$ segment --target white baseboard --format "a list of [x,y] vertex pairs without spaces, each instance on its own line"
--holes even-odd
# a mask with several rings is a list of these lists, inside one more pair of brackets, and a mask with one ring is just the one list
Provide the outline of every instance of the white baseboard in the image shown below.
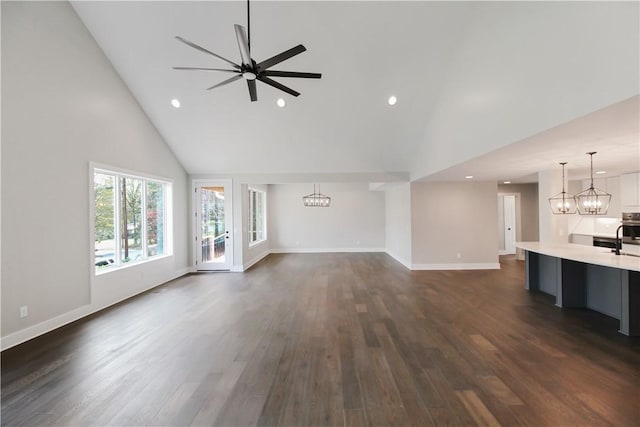
[[75,321],[140,294],[191,272],[191,268],[189,267],[177,270],[168,278],[160,283],[154,284],[131,295],[121,299],[102,306],[95,306],[91,304],[85,305],[47,320],[15,332],[0,338],[0,350],[5,350],[64,326]]
[[68,312],[15,332],[1,338],[0,348],[3,351],[58,328],[89,315],[93,313],[91,305],[86,305]]
[[500,263],[444,263],[442,264],[411,264],[411,270],[471,270],[494,269],[500,269]]
[[408,269],[411,269],[411,263],[401,257],[395,255],[387,250],[385,250],[386,254],[393,258],[404,266]]
[[271,250],[267,250],[255,257],[250,261],[244,264],[243,265],[243,271],[245,271],[252,267],[254,265],[259,262],[267,256],[271,254]]
[[385,252],[385,249],[379,248],[278,248],[274,249],[271,249],[271,253],[336,253],[347,252],[351,253],[362,252],[364,253],[369,252]]
[[[173,280],[195,271],[195,267],[186,267],[175,271],[172,278],[166,281],[168,281]],[[158,286],[160,285],[156,285],[154,286]],[[162,282],[165,283],[167,282]]]

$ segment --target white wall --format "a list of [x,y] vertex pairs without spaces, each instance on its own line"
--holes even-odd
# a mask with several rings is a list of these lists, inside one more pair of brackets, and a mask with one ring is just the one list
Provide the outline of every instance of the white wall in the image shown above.
[[[242,261],[242,270],[245,270],[263,258],[270,253],[271,241],[271,216],[270,185],[260,184],[242,184],[241,187],[242,210],[241,214],[242,218],[242,246],[243,250]],[[249,199],[248,188],[266,192],[266,197],[267,227],[266,240],[251,246],[249,244],[249,237],[248,233],[249,227]]]
[[522,140],[539,132],[637,95],[639,91],[640,42],[638,38],[638,2],[495,2],[491,4],[484,3],[466,29],[464,41],[457,47],[448,75],[448,80],[443,83],[435,110],[426,120],[426,129],[423,140],[412,157],[411,179],[420,178],[503,146]]
[[[2,347],[10,346],[184,273],[188,265],[188,216],[187,175],[68,3],[64,2],[2,2],[2,262]],[[171,179],[173,183],[174,256],[99,276],[91,287],[93,274],[92,233],[89,229],[89,162],[93,162]],[[29,317],[19,319],[19,306],[29,306]]]
[[440,269],[499,268],[498,259],[498,239],[496,231],[498,226],[498,217],[496,197],[498,185],[494,182],[412,182],[411,190],[412,265],[414,269]]
[[321,192],[332,198],[331,208],[312,208],[303,206],[302,197],[313,192],[313,184],[271,184],[269,197],[271,222],[270,238],[272,251],[356,251],[385,250],[385,209],[384,192],[369,191],[367,183],[342,184],[321,184]]
[[393,186],[385,190],[385,234],[386,252],[390,255],[409,268],[411,268],[411,245],[412,240],[411,217],[411,183],[405,183]]
[[560,171],[556,170],[550,170],[546,171],[542,171],[538,173],[538,186],[539,190],[538,197],[539,223],[539,241],[545,244],[568,243],[569,231],[569,218],[573,215],[554,215],[551,211],[548,198],[562,191],[562,176]]

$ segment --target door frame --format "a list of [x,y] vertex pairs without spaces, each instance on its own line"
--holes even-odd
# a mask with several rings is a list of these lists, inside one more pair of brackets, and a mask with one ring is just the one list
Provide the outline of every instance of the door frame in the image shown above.
[[231,179],[192,179],[191,192],[191,224],[192,258],[193,260],[192,267],[195,271],[199,271],[197,262],[199,258],[199,242],[197,238],[199,234],[200,225],[200,219],[198,213],[200,208],[199,204],[198,189],[204,186],[225,186],[225,224],[230,236],[225,243],[225,256],[227,260],[225,267],[220,269],[202,270],[203,271],[230,271],[234,264],[234,249],[233,206],[233,183]]
[[505,245],[505,249],[499,249],[499,255],[517,254],[517,249],[514,245],[514,252],[507,252],[506,237],[506,225],[504,207],[504,203],[505,197],[509,196],[513,197],[514,203],[513,217],[514,223],[513,225],[514,229],[514,244],[518,237],[518,227],[520,223],[520,212],[518,208],[519,201],[520,197],[520,193],[498,193],[498,198],[502,198],[502,203],[503,207],[502,212],[499,212],[499,214],[502,218],[503,232],[503,236]]

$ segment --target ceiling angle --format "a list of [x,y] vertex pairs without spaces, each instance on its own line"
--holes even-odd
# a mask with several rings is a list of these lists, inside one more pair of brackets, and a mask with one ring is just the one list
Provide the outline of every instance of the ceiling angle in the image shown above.
[[247,30],[239,24],[234,25],[242,63],[238,64],[182,37],[176,36],[177,40],[197,50],[215,57],[229,64],[231,69],[197,67],[172,67],[177,70],[233,73],[231,77],[208,88],[209,90],[220,87],[241,79],[246,80],[251,101],[257,101],[256,79],[257,80],[296,97],[300,95],[300,93],[272,79],[272,77],[297,78],[320,79],[322,74],[316,73],[271,70],[272,67],[305,51],[305,47],[301,44],[265,60],[257,63],[251,56],[250,19],[250,0],[247,0]]

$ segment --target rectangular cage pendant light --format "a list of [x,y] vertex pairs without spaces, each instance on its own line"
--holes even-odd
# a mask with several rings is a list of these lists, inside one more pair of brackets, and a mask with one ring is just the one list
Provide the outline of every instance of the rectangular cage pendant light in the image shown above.
[[332,199],[328,196],[321,194],[319,186],[318,184],[318,191],[316,194],[316,187],[314,184],[314,193],[304,196],[303,197],[303,202],[304,206],[309,207],[329,207]]
[[597,152],[589,152],[587,153],[590,157],[590,187],[580,193],[576,194],[575,198],[579,215],[603,215],[607,213],[612,195],[604,191],[598,189],[594,187],[593,176],[593,156]]

